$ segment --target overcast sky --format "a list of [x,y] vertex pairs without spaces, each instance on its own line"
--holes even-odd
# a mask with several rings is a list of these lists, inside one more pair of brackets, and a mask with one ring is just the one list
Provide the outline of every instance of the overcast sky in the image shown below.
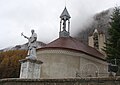
[[[25,35],[30,36],[31,34],[30,30],[33,29],[34,29],[38,36],[38,40],[47,43],[57,38],[58,38],[59,26],[60,19],[59,17],[63,10],[65,6],[65,0],[0,0],[0,41],[0,49],[8,47],[13,46],[20,44],[23,44],[27,42],[28,41],[21,36],[22,31]],[[117,5],[119,6],[120,4],[120,0],[66,0],[66,5],[70,15],[71,15],[71,35],[74,36],[74,35],[77,31],[82,29],[82,28],[87,25],[85,24],[91,22],[91,18],[90,17],[96,13],[101,12],[99,11],[105,10],[109,8],[113,7]]]

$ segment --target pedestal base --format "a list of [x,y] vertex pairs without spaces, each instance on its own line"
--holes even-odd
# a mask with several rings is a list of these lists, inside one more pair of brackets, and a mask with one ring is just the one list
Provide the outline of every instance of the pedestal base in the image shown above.
[[33,79],[40,78],[40,76],[41,64],[44,63],[38,60],[28,59],[22,59],[24,60],[20,60],[21,64],[20,77],[21,78],[26,78]]

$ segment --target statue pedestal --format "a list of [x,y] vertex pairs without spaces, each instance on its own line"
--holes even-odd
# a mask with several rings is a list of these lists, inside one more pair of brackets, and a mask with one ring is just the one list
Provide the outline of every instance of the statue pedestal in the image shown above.
[[44,63],[39,60],[27,59],[23,59],[19,61],[21,62],[21,64],[20,77],[21,78],[35,79],[40,78],[40,76],[41,64]]

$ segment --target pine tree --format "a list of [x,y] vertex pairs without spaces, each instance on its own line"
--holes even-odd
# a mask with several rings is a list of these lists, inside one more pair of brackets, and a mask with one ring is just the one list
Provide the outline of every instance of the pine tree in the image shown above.
[[119,67],[120,65],[120,7],[115,7],[113,13],[111,17],[110,24],[110,28],[108,29],[109,39],[108,37],[106,44],[105,42],[106,46],[105,48],[104,46],[104,51],[105,51],[107,56],[107,60],[113,63],[114,65],[115,63],[114,59],[117,59],[117,62],[116,62]]
[[117,58],[118,59],[119,58],[120,60],[120,8],[116,7],[115,8],[113,14],[111,18],[110,24],[110,28],[108,29],[109,37],[107,40],[106,47],[105,46],[105,51],[107,55],[107,59],[113,59]]

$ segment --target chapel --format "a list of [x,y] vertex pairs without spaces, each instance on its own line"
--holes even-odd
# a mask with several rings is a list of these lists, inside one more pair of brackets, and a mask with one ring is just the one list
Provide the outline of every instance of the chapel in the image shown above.
[[106,61],[105,62],[105,57],[98,49],[97,51],[98,47],[96,44],[96,48],[90,46],[82,43],[82,42],[75,38],[70,35],[70,19],[71,17],[67,10],[66,6],[60,16],[60,25],[59,38],[58,38],[51,42],[41,48],[37,49],[37,59],[42,61],[43,63],[41,66],[40,77],[43,78],[66,78],[83,77],[100,77],[107,76],[108,72],[108,65]]

